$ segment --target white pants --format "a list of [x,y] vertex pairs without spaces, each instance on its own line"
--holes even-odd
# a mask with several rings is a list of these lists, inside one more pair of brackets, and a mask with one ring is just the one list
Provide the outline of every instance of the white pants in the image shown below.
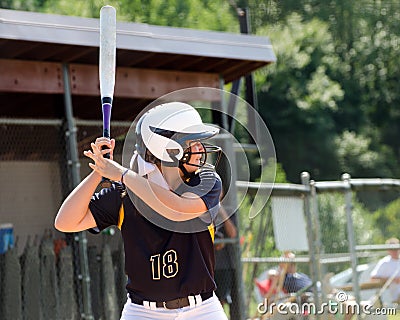
[[144,306],[132,303],[129,297],[122,311],[121,320],[141,320],[145,319],[150,320],[199,320],[227,320],[227,317],[218,298],[214,294],[212,297],[202,302],[202,304],[198,306],[173,309],[158,308],[152,309],[145,308]]

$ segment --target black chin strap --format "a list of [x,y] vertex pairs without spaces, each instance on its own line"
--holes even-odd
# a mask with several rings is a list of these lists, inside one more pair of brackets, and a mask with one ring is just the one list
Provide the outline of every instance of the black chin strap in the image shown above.
[[189,173],[183,165],[183,162],[180,161],[179,163],[179,167],[183,173],[185,182],[188,182],[191,178],[195,176],[195,175],[194,171],[193,173]]

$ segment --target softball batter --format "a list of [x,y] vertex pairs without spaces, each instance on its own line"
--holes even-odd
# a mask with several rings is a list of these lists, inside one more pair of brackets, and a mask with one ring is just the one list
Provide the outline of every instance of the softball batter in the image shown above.
[[[188,104],[173,102],[157,106],[146,113],[139,119],[136,128],[136,149],[129,169],[112,160],[115,141],[105,138],[98,138],[91,146],[92,150],[83,153],[94,162],[89,164],[93,170],[70,194],[60,208],[55,221],[55,226],[59,231],[70,232],[85,230],[96,233],[114,224],[121,230],[124,243],[125,257],[125,271],[128,276],[127,291],[128,298],[121,315],[122,320],[151,319],[171,319],[218,320],[227,318],[219,301],[214,292],[216,286],[213,278],[214,274],[213,223],[219,208],[221,180],[207,161],[207,153],[221,151],[217,146],[206,146],[202,141],[217,134],[219,130],[213,126],[204,124],[196,110]],[[103,176],[113,181],[112,186],[98,193],[94,193]],[[104,158],[105,153],[111,153],[111,159]]]

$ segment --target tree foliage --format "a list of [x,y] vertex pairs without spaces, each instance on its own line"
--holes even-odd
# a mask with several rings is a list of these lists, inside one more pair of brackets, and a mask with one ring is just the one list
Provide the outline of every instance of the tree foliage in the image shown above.
[[379,239],[382,244],[387,238],[394,237],[399,237],[400,231],[400,227],[398,222],[400,219],[400,199],[396,199],[388,204],[388,205],[375,211],[373,217],[380,232],[380,237]]
[[157,25],[209,30],[227,31],[238,32],[238,27],[235,17],[229,14],[229,3],[221,0],[216,1],[204,0],[151,0],[147,1],[137,0],[88,0],[84,1],[72,0],[28,0],[24,1],[12,0],[0,0],[0,6],[3,8],[32,11],[97,18],[99,17],[100,8],[105,5],[113,5],[117,10],[117,17],[118,21],[127,21]]
[[[276,141],[278,157],[287,172],[289,181],[298,181],[299,172],[307,169],[315,179],[337,179],[342,172],[347,171],[354,177],[368,176],[395,177],[400,173],[396,164],[400,159],[398,144],[399,126],[399,96],[397,88],[399,69],[396,59],[399,49],[399,29],[400,17],[397,13],[400,3],[377,1],[338,1],[326,3],[310,0],[297,1],[268,1],[268,10],[258,10],[252,22],[253,29],[259,34],[266,34],[271,37],[278,59],[276,65],[263,71],[258,82],[260,107]],[[343,156],[344,148],[337,149],[341,138],[346,137],[345,132],[351,132],[370,141],[364,155],[356,155],[376,162],[361,166],[356,158],[344,164],[342,160],[352,158],[353,151]],[[264,7],[258,2],[248,1],[254,9]]]
[[314,178],[331,177],[339,170],[337,163],[322,159],[335,159],[334,139],[335,131],[334,115],[337,111],[339,102],[343,99],[344,92],[339,82],[335,81],[331,75],[337,71],[339,61],[330,37],[327,26],[322,21],[315,19],[304,23],[298,14],[292,14],[283,25],[262,28],[259,33],[270,35],[277,57],[277,63],[257,73],[257,83],[260,88],[258,94],[261,114],[269,127],[276,146],[278,161],[282,163],[290,181],[299,181],[300,173],[305,170],[310,172]]
[[350,173],[354,171],[358,173],[360,177],[373,177],[377,172],[379,176],[390,176],[393,171],[390,167],[390,163],[388,159],[394,160],[393,152],[386,146],[379,146],[376,151],[371,147],[372,139],[369,137],[361,134],[357,135],[355,132],[345,131],[335,139],[335,144],[339,163],[344,172]]
[[[320,231],[322,247],[320,249],[322,253],[344,253],[349,252],[348,229],[347,231],[348,220],[345,208],[346,206],[343,194],[337,193],[331,194],[323,194],[318,196],[318,206],[320,225]],[[380,234],[374,225],[374,220],[371,214],[360,201],[353,197],[352,202],[352,217],[355,241],[359,245],[369,245],[379,238]],[[333,264],[328,267],[329,271],[337,272],[343,269],[343,265],[337,264]]]

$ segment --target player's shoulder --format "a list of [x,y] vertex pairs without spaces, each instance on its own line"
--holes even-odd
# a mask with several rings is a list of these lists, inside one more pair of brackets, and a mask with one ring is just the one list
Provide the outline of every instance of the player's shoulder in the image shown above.
[[206,168],[202,167],[197,173],[200,179],[211,179],[215,181],[221,182],[221,178],[216,171],[210,168]]
[[195,193],[199,195],[205,195],[210,193],[210,192],[214,193],[222,191],[222,183],[221,179],[217,173],[213,170],[209,168],[200,168],[196,173],[189,181],[185,182],[186,188],[183,184],[180,193],[183,194],[182,190],[186,190],[187,186],[190,188],[190,192]]
[[221,178],[216,171],[210,168],[201,168],[197,174],[200,182],[202,184],[213,185],[214,188],[219,188],[222,186],[222,182]]

